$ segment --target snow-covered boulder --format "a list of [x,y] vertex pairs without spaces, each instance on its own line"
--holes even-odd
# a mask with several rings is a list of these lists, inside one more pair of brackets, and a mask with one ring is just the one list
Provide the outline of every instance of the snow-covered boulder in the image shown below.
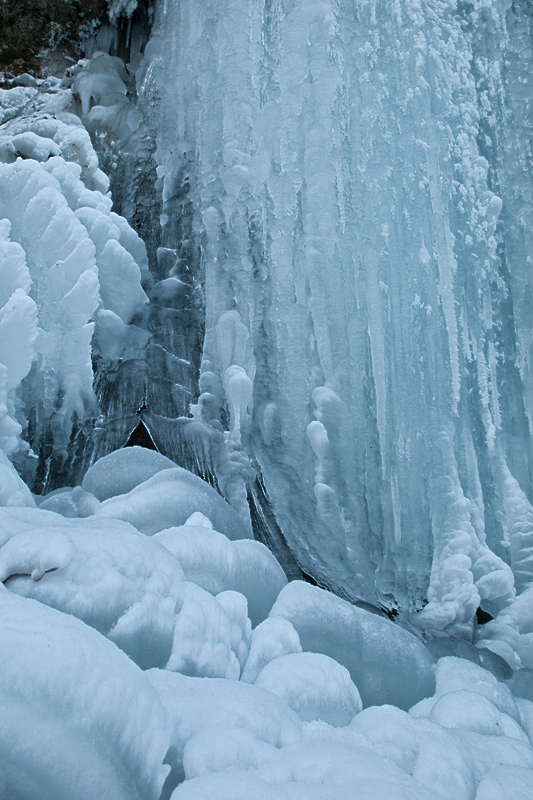
[[0,690],[2,717],[0,728],[0,797],[24,800],[95,800],[158,800],[169,767],[163,765],[170,741],[165,711],[161,702],[144,673],[111,642],[79,620],[34,601],[18,597],[0,585],[0,648],[2,655]]
[[110,498],[104,501],[98,509],[95,516],[103,520],[111,518],[125,520],[144,533],[151,535],[167,528],[183,525],[191,515],[199,510],[208,517],[215,529],[230,539],[250,538],[251,534],[237,513],[215,490],[199,477],[179,466],[159,472],[127,493]]
[[303,650],[327,654],[347,668],[360,693],[364,706],[389,703],[406,710],[419,700],[432,695],[435,687],[432,661],[426,649],[414,636],[390,621],[355,606],[328,592],[300,581],[295,581],[288,584],[281,592],[270,613],[270,617],[282,617],[290,621],[298,633]]

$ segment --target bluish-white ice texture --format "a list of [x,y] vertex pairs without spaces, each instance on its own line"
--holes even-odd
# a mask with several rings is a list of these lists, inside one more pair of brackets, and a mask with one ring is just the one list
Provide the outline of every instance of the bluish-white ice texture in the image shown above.
[[[531,69],[533,58],[531,13],[527,0],[176,0],[157,0],[150,41],[129,63],[99,50],[70,68],[66,77],[0,89],[0,800],[531,800],[533,796],[533,500],[530,426],[533,416]],[[118,449],[86,466],[79,443],[121,426],[126,414],[118,400],[111,423],[102,412],[110,376],[128,364],[144,387],[151,353],[164,352],[165,371],[151,397],[197,396],[182,431],[197,431],[193,453],[212,485],[178,464],[177,455],[134,447]],[[162,214],[156,277],[146,246],[126,217],[117,214],[96,151],[146,165],[149,137]],[[151,340],[176,334],[186,271],[194,268],[206,318],[198,391],[177,381],[191,364]],[[288,579],[273,553],[252,536],[258,486],[282,552],[318,584]],[[77,484],[34,496],[27,483],[47,485],[52,462],[57,476],[84,465]],[[160,432],[185,421],[140,405],[130,415],[147,413]],[[110,21],[135,15],[138,0],[112,0]],[[179,210],[189,225],[186,245],[177,238]],[[484,626],[476,622],[477,609],[494,617]]]

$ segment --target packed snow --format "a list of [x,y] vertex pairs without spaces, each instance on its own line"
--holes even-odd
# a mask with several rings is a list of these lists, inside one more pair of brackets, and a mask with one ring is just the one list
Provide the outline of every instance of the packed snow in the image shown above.
[[[36,451],[51,431],[53,448],[59,459],[65,461],[73,427],[97,417],[98,409],[93,383],[92,359],[98,351],[104,359],[113,353],[135,315],[143,308],[147,300],[140,281],[147,268],[146,247],[124,218],[113,212],[108,179],[101,169],[87,130],[70,110],[73,95],[66,89],[53,95],[26,88],[17,87],[1,91],[0,108],[15,108],[15,100],[25,92],[26,103],[0,130],[0,309],[0,446],[8,455],[27,453],[28,445],[19,434],[31,424]],[[115,320],[115,341],[111,343],[105,333],[108,314]],[[104,315],[102,336],[98,333],[100,314]],[[34,419],[28,420],[24,406],[29,406]]]
[[[206,483],[204,492],[195,492],[196,478],[171,469],[157,453],[128,447],[94,464],[86,481],[95,494],[78,487],[79,494],[93,498],[93,513],[73,515],[75,488],[54,493],[38,507],[7,459],[0,514],[0,643],[3,652],[0,796],[48,800],[71,797],[92,798],[235,798],[352,798],[359,795],[371,800],[498,800],[530,797],[533,790],[533,701],[524,697],[523,680],[507,683],[471,660],[447,656],[434,661],[420,639],[377,613],[356,606],[317,587],[294,580],[289,585],[271,553],[260,542],[231,538],[215,529],[214,518],[225,520]],[[168,518],[161,485],[176,508],[193,498],[197,510],[182,524],[148,535],[126,520],[99,513],[109,500],[96,498],[111,492],[125,506],[135,498],[133,519]]]

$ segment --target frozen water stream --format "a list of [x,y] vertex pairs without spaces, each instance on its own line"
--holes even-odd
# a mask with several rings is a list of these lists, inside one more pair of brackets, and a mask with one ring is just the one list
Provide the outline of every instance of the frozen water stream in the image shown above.
[[[159,4],[151,38],[137,76],[140,107],[156,118],[156,158],[163,196],[163,238],[173,228],[180,195],[188,210],[189,248],[197,242],[205,291],[205,334],[196,417],[212,426],[223,425],[233,465],[240,452],[259,468],[279,526],[302,568],[345,596],[401,607],[426,629],[467,631],[479,604],[493,615],[507,603],[514,589],[507,563],[521,574],[531,550],[521,522],[531,513],[530,383],[529,240],[532,165],[525,149],[532,126],[525,91],[531,64],[531,20],[526,3],[386,2],[193,2]],[[238,506],[243,497],[234,468],[226,493]],[[217,467],[227,484],[227,463]]]

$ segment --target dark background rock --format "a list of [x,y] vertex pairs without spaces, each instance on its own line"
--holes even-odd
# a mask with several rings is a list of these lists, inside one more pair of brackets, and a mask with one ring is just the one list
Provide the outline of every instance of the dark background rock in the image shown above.
[[45,77],[50,74],[61,74],[72,60],[77,60],[84,55],[83,44],[88,37],[93,36],[100,23],[107,18],[106,10],[107,6],[106,0],[0,0],[0,71],[14,74],[29,73],[41,77]]

